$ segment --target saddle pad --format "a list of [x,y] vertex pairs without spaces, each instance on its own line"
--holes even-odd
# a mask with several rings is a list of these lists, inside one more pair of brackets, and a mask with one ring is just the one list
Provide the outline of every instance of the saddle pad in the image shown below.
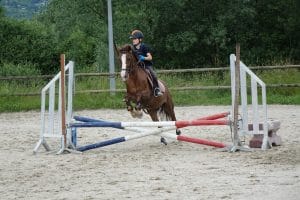
[[[158,84],[161,91],[163,94],[165,91],[165,87],[163,83],[159,80],[158,79]],[[150,84],[153,89],[153,83],[150,73],[148,73],[148,77],[147,77]]]

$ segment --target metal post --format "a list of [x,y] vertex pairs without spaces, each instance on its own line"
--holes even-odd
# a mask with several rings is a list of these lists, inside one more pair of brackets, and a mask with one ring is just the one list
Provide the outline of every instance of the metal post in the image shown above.
[[108,32],[109,50],[109,65],[110,83],[110,92],[113,96],[115,93],[115,88],[116,90],[115,81],[115,68],[114,59],[113,42],[113,35],[112,18],[112,7],[111,0],[107,0],[108,14]]

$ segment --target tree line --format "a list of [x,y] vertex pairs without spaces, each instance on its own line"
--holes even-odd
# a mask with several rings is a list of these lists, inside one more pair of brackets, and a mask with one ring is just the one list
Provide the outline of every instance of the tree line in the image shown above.
[[[296,0],[265,0],[261,1],[253,0],[201,0],[197,1],[191,0],[112,0],[114,39],[118,47],[129,42],[129,34],[134,29],[139,29],[145,34],[145,42],[149,44],[153,50],[154,64],[156,68],[168,69],[202,67],[222,67],[228,65],[229,54],[235,52],[235,44],[240,42],[242,60],[249,65],[264,65],[288,63],[293,65],[300,62],[300,17],[299,13],[300,3]],[[51,0],[41,12],[32,19],[20,21],[5,17],[3,8],[0,8],[0,66],[6,63],[17,64],[31,64],[37,68],[43,73],[51,73],[57,69],[60,53],[65,53],[68,60],[75,60],[78,69],[86,67],[90,70],[108,71],[107,0]]]

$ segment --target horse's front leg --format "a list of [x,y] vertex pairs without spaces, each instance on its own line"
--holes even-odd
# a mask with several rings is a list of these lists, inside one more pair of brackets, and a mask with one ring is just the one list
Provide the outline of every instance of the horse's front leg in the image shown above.
[[127,109],[130,113],[133,118],[141,118],[143,115],[143,111],[142,113],[141,108],[139,109],[137,109],[137,102],[135,97],[133,97],[127,93],[125,96],[123,101],[126,103]]
[[141,98],[142,100],[142,95],[137,95],[136,98],[136,105],[135,109],[139,111],[142,109]]
[[128,97],[128,94],[127,94],[124,96],[123,103],[124,101],[127,107],[127,109],[130,113],[133,109],[133,106],[131,104],[132,100]]

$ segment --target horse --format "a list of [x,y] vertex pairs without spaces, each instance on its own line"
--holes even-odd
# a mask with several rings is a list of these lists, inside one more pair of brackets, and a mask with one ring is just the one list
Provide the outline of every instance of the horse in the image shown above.
[[[169,90],[166,84],[162,81],[158,80],[161,90],[163,94],[162,96],[155,97],[153,93],[152,86],[151,75],[144,66],[143,68],[143,63],[138,61],[138,59],[134,53],[134,50],[132,45],[127,44],[120,48],[117,53],[120,60],[122,68],[120,74],[123,82],[125,82],[126,88],[126,94],[124,100],[127,106],[127,110],[131,113],[132,117],[137,118],[135,117],[142,118],[143,112],[150,115],[152,121],[166,120],[169,121],[176,121],[176,118],[174,110],[174,104]],[[176,134],[180,135],[180,130],[176,128]],[[165,140],[162,137],[162,142],[166,144],[163,140]]]

